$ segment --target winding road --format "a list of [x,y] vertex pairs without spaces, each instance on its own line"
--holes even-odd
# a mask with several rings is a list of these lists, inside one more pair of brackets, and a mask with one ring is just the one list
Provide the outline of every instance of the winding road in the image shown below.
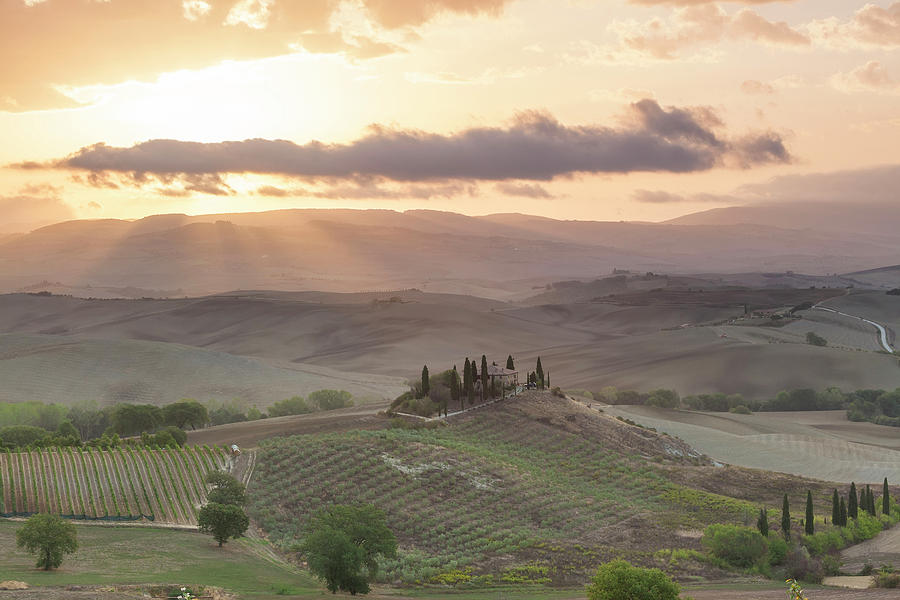
[[817,305],[812,308],[814,309],[821,310],[841,315],[847,317],[859,320],[872,325],[877,328],[880,334],[880,342],[883,348],[889,353],[893,353],[894,351],[888,340],[887,331],[884,326],[876,322],[854,315],[852,315],[833,309]]

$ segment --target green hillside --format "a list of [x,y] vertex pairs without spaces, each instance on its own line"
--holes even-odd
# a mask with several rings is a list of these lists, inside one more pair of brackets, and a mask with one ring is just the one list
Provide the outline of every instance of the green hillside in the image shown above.
[[[383,579],[394,582],[462,581],[482,575],[482,581],[579,583],[600,562],[617,557],[668,568],[685,576],[716,571],[692,552],[679,554],[682,560],[672,560],[671,549],[701,550],[695,531],[711,522],[747,522],[755,519],[758,508],[749,502],[671,483],[671,469],[706,469],[723,474],[728,485],[733,485],[734,471],[710,467],[679,440],[631,426],[545,392],[531,394],[454,419],[450,425],[431,430],[397,429],[271,439],[261,444],[250,489],[250,512],[272,540],[286,549],[301,539],[308,514],[330,503],[372,503],[383,509],[401,544],[398,559],[383,563]],[[782,482],[772,481],[747,492],[757,499],[775,498]]]

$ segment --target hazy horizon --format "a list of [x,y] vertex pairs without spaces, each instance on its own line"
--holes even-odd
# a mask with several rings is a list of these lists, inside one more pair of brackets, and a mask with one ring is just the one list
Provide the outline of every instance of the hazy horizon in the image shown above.
[[480,0],[389,3],[378,1],[289,3],[284,0],[143,3],[133,0],[68,4],[55,0],[11,0],[0,7],[0,131],[9,142],[0,149],[0,205],[6,221],[36,226],[76,218],[139,218],[153,214],[210,214],[295,208],[430,209],[476,215],[512,212],[578,220],[658,222],[711,208],[776,201],[831,200],[845,202],[891,199],[898,168],[890,158],[900,154],[896,97],[900,90],[900,2],[640,0],[551,4],[537,0]]

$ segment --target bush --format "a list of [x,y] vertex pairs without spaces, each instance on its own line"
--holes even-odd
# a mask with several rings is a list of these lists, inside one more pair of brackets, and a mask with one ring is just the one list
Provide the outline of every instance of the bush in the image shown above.
[[730,409],[730,413],[746,415],[752,414],[752,412],[749,408],[744,405],[739,405]]
[[294,396],[294,397],[277,402],[267,409],[269,416],[274,417],[293,415],[306,414],[312,412],[307,403],[301,396]]
[[788,544],[784,539],[773,535],[768,538],[768,563],[773,566],[778,566],[784,563],[788,550]]
[[806,335],[806,340],[808,344],[821,347],[825,347],[828,343],[826,339],[820,336],[813,332],[808,332]]
[[680,407],[680,399],[678,393],[673,390],[663,389],[658,389],[650,392],[647,402],[649,405],[661,408],[674,409]]
[[790,578],[810,583],[820,583],[824,576],[824,570],[821,562],[811,556],[808,550],[802,546],[795,546],[787,555],[785,560],[786,574]]
[[309,402],[318,407],[318,409],[324,411],[353,406],[352,396],[349,392],[342,390],[334,390],[326,389],[313,392],[309,395]]
[[747,527],[728,525],[715,524],[707,527],[702,538],[702,544],[716,557],[735,567],[744,568],[749,568],[760,563],[768,554],[768,542],[757,530]]
[[876,578],[876,587],[883,588],[889,588],[891,589],[900,587],[900,573],[894,573],[883,569]]
[[589,600],[678,600],[680,587],[661,571],[657,569],[647,569],[636,567],[623,560],[617,560],[600,566],[587,588],[587,595]]

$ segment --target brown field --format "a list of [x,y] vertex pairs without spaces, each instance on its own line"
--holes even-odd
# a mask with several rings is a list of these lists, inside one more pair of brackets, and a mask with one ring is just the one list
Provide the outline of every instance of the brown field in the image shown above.
[[841,552],[841,559],[843,563],[843,569],[848,572],[858,572],[866,563],[876,568],[886,564],[896,566],[900,565],[900,527],[895,527],[883,532],[871,540],[847,548]]
[[843,411],[757,413],[750,415],[663,410],[650,407],[622,406],[604,406],[603,410],[611,414],[624,417],[679,437],[700,451],[721,462],[742,466],[802,475],[828,481],[881,483],[884,477],[895,482],[900,481],[900,436],[895,428],[865,423],[850,422]]
[[[283,398],[324,388],[345,389],[363,398],[386,399],[401,393],[406,379],[417,377],[423,361],[434,371],[483,354],[500,363],[510,353],[529,369],[539,355],[555,381],[565,387],[596,390],[607,385],[644,390],[667,386],[683,394],[725,392],[765,399],[786,388],[839,386],[843,388],[897,387],[900,374],[896,357],[835,347],[817,348],[805,344],[803,322],[792,329],[703,325],[725,321],[744,313],[737,301],[751,294],[743,289],[730,300],[709,294],[710,304],[621,305],[612,303],[524,306],[471,297],[413,291],[357,294],[246,292],[196,299],[164,300],[88,300],[69,297],[0,296],[0,376],[7,384],[0,392],[0,400],[171,402],[183,398],[237,400],[262,406]],[[876,344],[875,331],[868,338],[857,321],[844,328],[836,321],[830,325],[856,347]],[[790,296],[769,289],[753,296],[773,302],[797,301],[829,290],[789,290]],[[892,308],[876,293],[859,294],[862,298],[875,294],[885,317]]]

